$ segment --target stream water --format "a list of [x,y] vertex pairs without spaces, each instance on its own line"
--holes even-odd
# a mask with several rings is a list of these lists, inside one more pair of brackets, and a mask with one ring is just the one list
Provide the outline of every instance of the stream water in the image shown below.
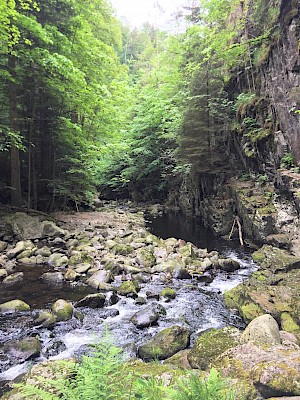
[[[33,362],[49,359],[57,359],[80,355],[86,348],[88,344],[97,342],[106,325],[111,330],[118,344],[124,347],[129,356],[134,356],[138,346],[146,341],[163,328],[175,325],[188,326],[193,331],[192,342],[200,332],[212,327],[216,328],[228,325],[243,327],[243,323],[235,313],[226,309],[223,303],[222,293],[235,286],[257,268],[251,260],[249,251],[240,248],[238,243],[215,238],[207,229],[193,221],[188,220],[180,214],[167,214],[147,221],[148,229],[156,235],[163,238],[174,237],[190,241],[199,247],[218,251],[223,254],[239,261],[243,268],[232,274],[220,273],[211,284],[204,284],[192,279],[188,280],[179,280],[173,279],[172,284],[177,293],[176,298],[170,302],[152,299],[147,299],[147,305],[159,303],[167,312],[159,318],[158,325],[143,329],[137,329],[130,321],[131,316],[142,308],[133,299],[122,297],[117,304],[99,309],[80,308],[83,316],[83,320],[74,318],[70,321],[58,323],[51,331],[47,329],[35,327],[33,321],[38,309],[49,307],[58,298],[75,301],[94,291],[89,287],[66,284],[59,287],[54,287],[43,284],[39,278],[44,271],[30,268],[24,271],[24,280],[20,286],[2,290],[0,294],[0,303],[16,297],[28,302],[32,308],[31,312],[25,313],[4,315],[0,315],[0,344],[14,339],[38,335],[42,344],[41,356]],[[14,379],[29,368],[32,360],[18,365],[5,357],[0,346],[0,381],[8,381]],[[148,282],[143,284],[139,296],[146,296],[146,292],[159,292],[164,286],[158,276],[153,276]]]

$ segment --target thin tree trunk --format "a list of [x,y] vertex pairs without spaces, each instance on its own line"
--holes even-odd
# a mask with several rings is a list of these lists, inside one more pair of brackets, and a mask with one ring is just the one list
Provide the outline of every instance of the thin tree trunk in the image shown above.
[[[12,144],[10,151],[11,177],[11,204],[14,206],[21,206],[22,202],[21,190],[20,169],[20,160],[19,149]],[[11,76],[8,87],[9,107],[9,113],[10,127],[13,132],[18,132],[17,111],[17,95],[15,79],[15,68],[16,64],[15,57],[9,53],[8,58],[8,69]]]

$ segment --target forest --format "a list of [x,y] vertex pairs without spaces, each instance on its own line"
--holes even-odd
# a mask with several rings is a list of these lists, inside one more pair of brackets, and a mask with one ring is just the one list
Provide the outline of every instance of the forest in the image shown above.
[[119,19],[109,0],[0,0],[0,397],[4,400],[102,400],[283,400],[300,398],[300,7],[299,0],[195,0],[174,16],[174,25],[182,29],[163,29],[145,22],[140,28],[133,28]]
[[[1,202],[19,207],[49,211],[59,208],[72,209],[90,205],[95,197],[106,198],[129,198],[135,201],[163,201],[191,175],[226,174],[234,169],[232,142],[241,131],[249,143],[244,146],[246,158],[254,158],[256,144],[274,132],[276,122],[271,114],[267,123],[248,116],[237,118],[238,110],[260,99],[257,77],[258,69],[266,60],[279,31],[277,22],[281,11],[277,1],[204,0],[188,10],[188,28],[185,33],[172,34],[160,31],[147,23],[140,29],[131,30],[116,19],[112,8],[106,0],[52,0],[45,3],[31,0],[1,1],[1,51],[0,55],[1,75],[1,115],[0,126]],[[254,167],[243,166],[246,174]]]

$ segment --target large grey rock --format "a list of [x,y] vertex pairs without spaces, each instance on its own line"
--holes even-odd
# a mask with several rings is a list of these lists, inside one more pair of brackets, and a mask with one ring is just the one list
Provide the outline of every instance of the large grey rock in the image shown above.
[[254,319],[250,323],[246,328],[241,337],[241,343],[252,342],[258,344],[280,344],[281,342],[278,324],[272,316],[268,314],[264,314]]
[[28,304],[21,300],[15,299],[17,300],[13,300],[0,304],[0,312],[9,312],[24,311],[28,311],[30,310],[30,306]]
[[228,258],[226,259],[218,259],[218,262],[219,268],[227,272],[233,272],[239,269],[240,269],[240,264],[235,260]]
[[146,307],[133,315],[130,320],[136,327],[141,329],[144,328],[149,327],[152,325],[156,324],[159,318],[159,315],[157,311],[151,307]]
[[48,260],[48,264],[59,268],[60,267],[64,267],[68,265],[68,262],[69,260],[67,256],[61,253],[55,253],[51,255]]
[[16,340],[10,341],[5,344],[3,348],[4,352],[9,354],[11,358],[15,359],[21,362],[37,357],[40,353],[41,349],[41,345],[39,339],[36,337],[27,337],[21,340]]
[[50,221],[44,221],[41,223],[42,231],[42,237],[51,237],[55,238],[57,237],[61,237],[67,234],[67,232],[56,225],[54,222]]
[[49,272],[42,274],[41,278],[45,283],[50,284],[60,284],[64,281],[64,277],[62,273],[60,272]]
[[102,293],[98,293],[96,294],[91,294],[86,296],[82,299],[78,301],[75,305],[75,307],[83,307],[96,308],[100,308],[104,307],[106,299],[105,295],[101,294]]
[[86,283],[90,286],[96,289],[100,288],[101,285],[104,284],[108,283],[112,281],[112,276],[110,272],[111,271],[103,270],[98,270],[89,278],[87,279]]

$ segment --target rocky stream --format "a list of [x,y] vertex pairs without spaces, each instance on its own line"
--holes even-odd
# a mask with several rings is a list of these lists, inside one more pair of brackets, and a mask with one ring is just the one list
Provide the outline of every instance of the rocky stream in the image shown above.
[[[248,347],[248,340],[240,341],[241,332],[246,326],[241,312],[236,304],[230,309],[225,306],[223,293],[238,287],[252,273],[258,269],[247,250],[242,250],[233,242],[217,240],[202,227],[175,214],[158,215],[159,209],[152,209],[146,222],[142,211],[136,209],[130,204],[121,206],[111,203],[101,210],[74,214],[56,214],[52,220],[44,216],[32,216],[22,213],[3,214],[1,219],[0,266],[0,376],[4,393],[9,387],[9,382],[28,371],[33,365],[44,361],[78,357],[86,350],[88,345],[98,341],[107,326],[119,345],[123,347],[129,359],[139,358],[145,361],[169,359],[179,352],[188,350],[189,354],[178,359],[182,367],[187,361],[191,367],[205,370],[211,364],[210,349],[205,348],[205,357],[197,355],[197,351],[205,345],[198,340],[208,335],[210,346],[217,348],[218,355],[240,343]],[[248,399],[265,398],[274,393],[268,388],[257,395],[257,384],[254,395],[250,393]],[[295,337],[283,337],[296,352],[297,345]],[[278,334],[272,344],[284,344],[277,325]],[[281,389],[274,392],[280,395],[290,394]],[[245,348],[242,353],[253,352],[253,348]],[[226,296],[230,301],[234,304],[234,297]],[[263,310],[257,316],[268,312]]]

